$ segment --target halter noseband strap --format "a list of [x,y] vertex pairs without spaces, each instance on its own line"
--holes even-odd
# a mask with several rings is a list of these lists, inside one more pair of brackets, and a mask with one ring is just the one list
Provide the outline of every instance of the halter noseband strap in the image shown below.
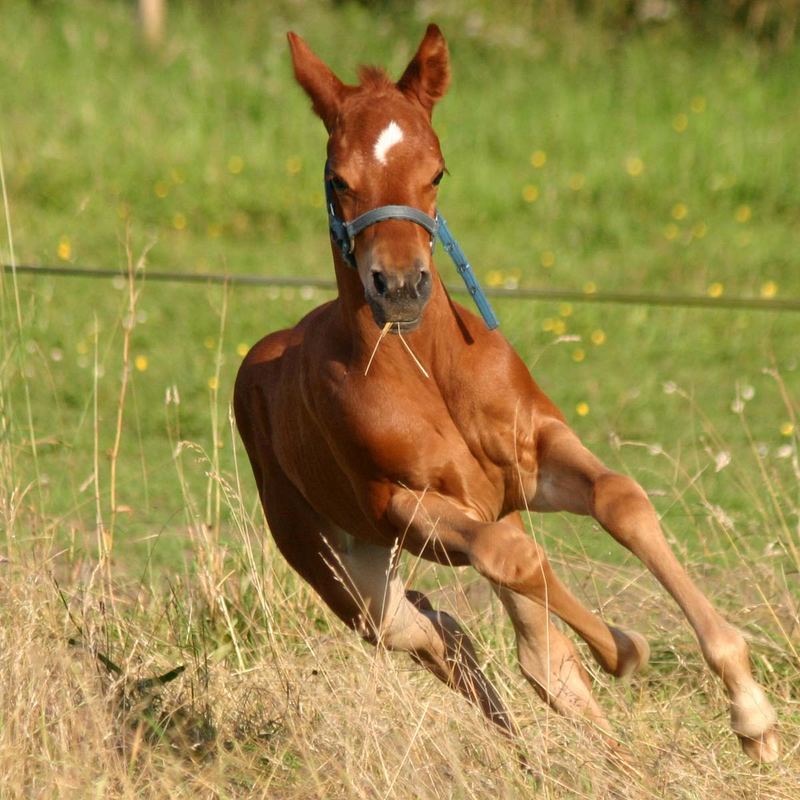
[[367,211],[345,225],[351,240],[362,231],[368,227],[380,221],[389,219],[408,220],[414,222],[427,230],[433,242],[438,232],[438,218],[433,218],[421,211],[413,207],[401,205],[386,205]]
[[435,217],[431,217],[417,208],[403,205],[386,205],[369,210],[348,223],[343,220],[335,212],[333,182],[329,175],[328,164],[326,161],[324,178],[325,192],[330,234],[334,242],[338,247],[345,263],[354,270],[358,268],[353,254],[355,237],[365,229],[381,221],[392,219],[411,221],[423,227],[430,235],[431,250],[433,250],[437,236],[441,239],[444,248],[453,261],[470,294],[477,306],[489,330],[499,327],[499,322],[471,267],[459,245],[450,232],[443,217],[437,212]]

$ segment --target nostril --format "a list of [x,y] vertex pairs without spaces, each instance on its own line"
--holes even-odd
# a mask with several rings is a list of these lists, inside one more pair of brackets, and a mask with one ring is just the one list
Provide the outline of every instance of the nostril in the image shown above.
[[372,274],[373,284],[377,294],[381,296],[385,295],[388,289],[388,283],[383,273],[379,271],[373,271]]
[[417,291],[420,295],[424,294],[429,288],[431,279],[430,274],[427,270],[423,270],[420,274],[415,287]]

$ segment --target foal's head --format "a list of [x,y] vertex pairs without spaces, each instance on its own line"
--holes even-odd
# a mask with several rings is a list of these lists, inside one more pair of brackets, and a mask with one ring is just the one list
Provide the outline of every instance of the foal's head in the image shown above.
[[[435,215],[437,187],[445,169],[438,139],[430,124],[434,104],[444,95],[450,78],[447,45],[438,27],[430,24],[416,54],[396,84],[379,68],[361,68],[359,86],[344,85],[297,34],[288,34],[296,78],[311,99],[328,132],[328,172],[339,217],[349,222],[366,211],[386,205],[406,205],[420,210],[431,217]],[[431,293],[432,247],[429,233],[410,220],[388,219],[365,229],[354,238],[353,257],[376,324],[399,323],[397,327],[408,330],[417,326]]]

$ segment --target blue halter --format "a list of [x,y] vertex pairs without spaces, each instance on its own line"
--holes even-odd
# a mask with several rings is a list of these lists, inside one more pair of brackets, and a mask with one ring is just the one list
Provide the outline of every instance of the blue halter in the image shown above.
[[493,330],[499,326],[499,322],[471,267],[459,245],[450,232],[445,220],[437,211],[435,217],[431,217],[418,209],[403,205],[388,205],[375,208],[360,215],[350,222],[345,222],[335,213],[333,185],[326,162],[324,179],[329,228],[331,237],[338,248],[346,264],[353,269],[357,268],[354,253],[355,237],[366,228],[384,220],[395,219],[412,221],[424,228],[430,235],[431,250],[433,250],[437,236],[441,239],[442,245],[454,263],[489,330]]

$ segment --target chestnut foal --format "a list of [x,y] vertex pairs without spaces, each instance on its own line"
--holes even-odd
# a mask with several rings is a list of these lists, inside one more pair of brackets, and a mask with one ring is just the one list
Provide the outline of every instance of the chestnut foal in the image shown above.
[[542,549],[525,531],[519,510],[564,511],[590,516],[645,564],[677,602],[692,625],[707,663],[724,684],[730,699],[731,725],[747,754],[758,762],[778,758],[775,712],[751,673],[747,643],[695,586],[666,543],[656,514],[643,489],[632,479],[609,470],[584,447],[504,337],[449,297],[432,263],[432,245],[437,232],[436,197],[445,164],[431,123],[432,109],[449,84],[449,52],[440,30],[432,24],[397,84],[376,68],[361,69],[359,86],[346,85],[293,33],[288,34],[295,74],[329,133],[326,181],[338,298],[312,311],[293,328],[269,334],[252,348],[240,368],[233,397],[237,424],[248,453],[271,533],[283,556],[345,623],[373,643],[407,652],[449,686],[462,693],[509,735],[517,732],[498,695],[479,668],[471,642],[454,618],[433,608],[424,594],[406,588],[397,568],[397,548],[440,563],[472,566],[488,580],[513,620],[521,670],[536,691],[559,712],[587,718],[603,731],[611,732],[573,643],[549,621],[552,610],[584,640],[603,670],[618,677],[645,665],[649,650],[643,636],[612,627],[582,605],[554,574]]

